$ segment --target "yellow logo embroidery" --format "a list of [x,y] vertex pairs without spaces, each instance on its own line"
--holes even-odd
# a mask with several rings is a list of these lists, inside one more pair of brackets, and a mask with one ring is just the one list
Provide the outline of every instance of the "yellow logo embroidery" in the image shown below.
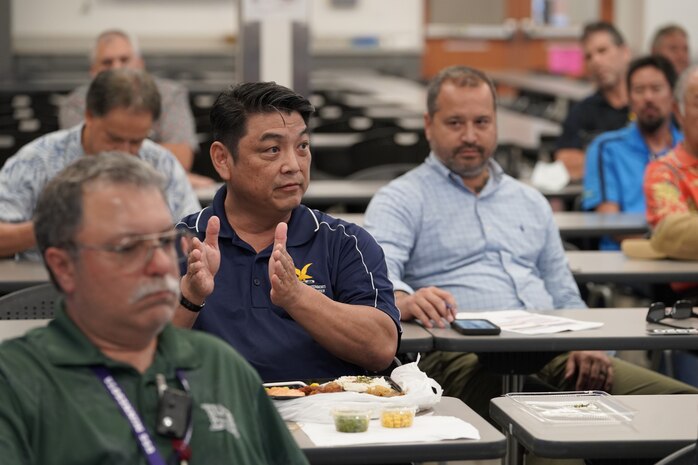
[[297,267],[295,270],[297,276],[299,280],[299,281],[303,282],[309,279],[313,279],[311,278],[313,277],[307,274],[309,268],[312,264],[313,263],[308,263],[310,264],[306,264],[300,271]]

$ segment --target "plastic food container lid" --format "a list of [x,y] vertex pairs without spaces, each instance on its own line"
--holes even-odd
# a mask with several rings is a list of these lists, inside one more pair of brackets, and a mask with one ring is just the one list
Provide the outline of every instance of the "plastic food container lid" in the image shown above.
[[368,429],[372,411],[370,409],[350,408],[336,408],[331,411],[334,418],[335,427],[338,432],[353,433],[366,432]]

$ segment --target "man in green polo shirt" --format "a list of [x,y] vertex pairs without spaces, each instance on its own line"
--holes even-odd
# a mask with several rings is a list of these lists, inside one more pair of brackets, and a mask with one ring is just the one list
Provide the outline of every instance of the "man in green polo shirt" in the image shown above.
[[[65,296],[55,319],[46,327],[0,345],[0,461],[10,464],[230,464],[303,464],[307,463],[264,391],[256,373],[229,345],[206,334],[174,328],[169,324],[180,298],[176,246],[181,239],[174,230],[158,173],[136,157],[114,153],[82,158],[53,179],[42,193],[35,212],[37,242],[53,281]],[[192,242],[188,260],[193,272],[182,278],[182,286],[198,281],[197,262],[211,270],[216,270],[217,224],[209,223],[212,243]]]

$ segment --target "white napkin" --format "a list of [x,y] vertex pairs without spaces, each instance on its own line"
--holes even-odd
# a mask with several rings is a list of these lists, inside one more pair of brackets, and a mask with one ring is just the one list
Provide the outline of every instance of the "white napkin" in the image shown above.
[[416,416],[412,427],[406,428],[386,428],[382,427],[379,420],[371,420],[367,431],[360,433],[344,433],[336,431],[334,424],[308,423],[299,424],[301,428],[316,446],[326,447],[359,444],[386,443],[425,442],[454,439],[481,439],[478,430],[470,424],[458,418],[450,416]]

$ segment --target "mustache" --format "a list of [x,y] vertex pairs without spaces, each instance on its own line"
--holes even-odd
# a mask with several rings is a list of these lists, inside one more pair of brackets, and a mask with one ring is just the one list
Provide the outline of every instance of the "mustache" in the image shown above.
[[141,285],[134,291],[129,300],[129,303],[134,303],[151,294],[158,293],[163,291],[172,293],[176,296],[179,296],[180,291],[179,280],[172,276],[168,275],[163,277],[151,280]]
[[454,151],[454,154],[457,154],[463,151],[468,150],[474,150],[478,151],[483,156],[485,151],[483,147],[476,144],[466,143],[464,143],[456,148]]

